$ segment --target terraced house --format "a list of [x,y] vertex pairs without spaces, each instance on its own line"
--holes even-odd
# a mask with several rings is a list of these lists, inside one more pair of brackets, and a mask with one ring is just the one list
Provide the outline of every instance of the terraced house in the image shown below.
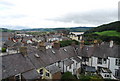
[[[9,51],[5,52],[7,53],[2,53],[0,57],[2,60],[2,64],[0,64],[0,65],[2,69],[0,69],[2,73],[2,79],[5,80],[10,81],[8,80],[17,81],[23,81],[41,79],[60,79],[62,74],[63,74],[68,71],[72,73],[73,75],[77,75],[77,76],[82,73],[83,70],[86,76],[87,72],[89,72],[92,74],[90,75],[96,74],[100,75],[103,79],[119,79],[120,77],[120,73],[119,75],[120,69],[120,46],[118,45],[116,45],[112,42],[108,43],[104,43],[91,45],[75,45],[75,43],[73,43],[69,46],[64,47],[60,47],[60,43],[58,42],[59,41],[55,42],[52,48],[46,49],[46,46],[44,42],[40,42],[36,44],[27,44],[27,45],[19,43],[18,51],[16,54],[15,52],[9,53]],[[10,47],[15,48],[13,44],[11,44],[12,46]],[[16,44],[16,42],[12,42],[15,44]]]

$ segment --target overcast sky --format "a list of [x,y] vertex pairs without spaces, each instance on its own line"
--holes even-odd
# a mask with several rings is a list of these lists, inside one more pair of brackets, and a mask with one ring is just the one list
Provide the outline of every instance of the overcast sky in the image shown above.
[[0,27],[2,27],[11,29],[15,29],[34,28],[44,28],[63,27],[68,27],[85,26],[90,26],[88,27],[95,26],[93,27],[103,24],[113,22],[118,20],[118,4],[119,0],[0,0]]

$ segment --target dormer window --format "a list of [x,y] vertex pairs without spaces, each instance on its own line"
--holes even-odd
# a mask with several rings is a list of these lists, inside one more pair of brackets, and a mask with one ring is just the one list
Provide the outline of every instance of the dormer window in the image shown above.
[[21,81],[21,74],[16,74],[18,75],[15,75],[14,79],[16,80],[14,81]]
[[40,56],[38,54],[34,54],[35,56],[35,57],[39,58]]
[[51,52],[55,54],[55,51],[54,50],[50,50],[53,51]]
[[66,49],[62,49],[66,52],[68,51]]

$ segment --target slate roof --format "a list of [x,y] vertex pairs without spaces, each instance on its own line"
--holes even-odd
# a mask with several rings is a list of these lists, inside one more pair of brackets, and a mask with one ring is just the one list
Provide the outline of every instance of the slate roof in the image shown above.
[[[74,46],[76,47],[70,46],[63,47],[59,49],[57,49],[53,48],[45,50],[46,51],[41,51],[37,48],[34,46],[28,45],[27,49],[28,47],[27,53],[28,53],[27,57],[25,57],[21,54],[16,54],[8,55],[0,56],[4,59],[2,61],[4,65],[2,65],[3,69],[2,72],[3,70],[3,78],[7,78],[7,77],[15,75],[19,73],[20,73],[27,72],[28,70],[28,75],[29,73],[32,75],[29,75],[27,76],[27,73],[25,73],[25,77],[27,78],[29,76],[33,77],[33,78],[37,76],[37,74],[33,75],[32,74],[32,73],[36,72],[33,70],[35,68],[37,69],[43,67],[44,67],[48,66],[50,67],[48,68],[52,71],[50,72],[53,73],[58,70],[56,66],[55,68],[57,69],[53,71],[53,68],[51,68],[55,66],[49,66],[49,65],[50,65],[58,61],[64,60],[64,64],[67,66],[68,66],[74,63],[73,61],[68,58],[74,57],[72,58],[78,62],[82,61],[77,57],[78,55],[84,57],[90,57],[92,56],[99,57],[103,58],[112,57],[120,58],[120,46],[118,45],[114,45],[114,46],[110,48],[108,43],[103,44],[99,45],[98,45],[94,47],[95,46],[85,46],[81,49],[80,50],[79,46]],[[91,68],[88,67],[86,70],[86,71],[89,70],[93,71],[93,68],[89,67]],[[9,41],[12,43],[14,42]],[[33,71],[29,71],[31,70],[32,68],[32,70]],[[7,43],[9,44],[8,41]]]
[[60,72],[60,68],[54,65],[49,65],[51,66],[47,66],[46,69],[52,74],[56,74],[54,73]]
[[120,58],[120,46],[118,45],[114,45],[113,47],[108,49],[109,56],[111,57]]
[[[57,50],[53,48],[51,49],[46,50],[47,55],[49,55],[51,59],[51,63],[56,63],[54,62],[60,61],[60,58],[58,50]],[[53,54],[53,52],[54,52],[54,53]]]
[[7,46],[11,47],[12,46],[15,44],[13,41],[9,40],[5,42],[4,45]]
[[29,71],[28,71],[24,73],[22,73],[22,75],[27,81],[31,81],[35,79],[39,79],[40,78],[40,74],[34,69]]
[[[59,50],[54,48],[48,49],[44,50],[46,51],[41,51],[39,50],[35,47],[29,46],[28,49],[28,56],[31,60],[32,62],[33,60],[33,64],[34,64],[36,68],[39,68],[43,66],[47,66],[54,63],[58,61],[65,60],[63,59],[69,58],[76,55],[76,53],[74,51],[73,47],[71,46],[64,47],[59,49]],[[39,58],[35,57],[35,54],[39,55]],[[65,51],[66,48],[67,51]]]
[[78,63],[82,61],[79,57],[75,56],[77,57],[73,57],[74,60],[78,62]]
[[91,57],[93,55],[94,47],[88,46],[84,46],[81,50],[81,56],[84,57]]
[[29,59],[26,58],[21,55],[23,54],[10,54],[12,55],[7,55],[1,56],[2,60],[2,67],[1,65],[2,69],[2,77],[3,79],[9,77],[20,73],[25,72],[34,68],[33,66],[29,60]]
[[120,58],[120,45],[114,45],[113,47],[109,47],[109,43],[106,43],[102,44],[94,46],[85,46],[81,49],[78,51],[82,53],[78,54],[83,57],[89,57],[93,56],[102,58],[106,58],[111,57]]
[[12,36],[12,33],[10,32],[2,32],[1,34],[3,35],[0,35],[0,36],[5,37]]
[[68,58],[72,57],[77,56],[77,52],[76,54],[75,50],[73,46],[65,46],[67,47],[62,47],[68,51],[66,53],[68,54]]
[[64,60],[64,64],[67,66],[69,66],[75,62],[71,61],[73,60],[68,59]]
[[43,57],[36,57],[35,54],[38,54],[39,55],[37,51],[35,51],[37,50],[32,47],[28,47],[27,49],[28,57],[31,61],[31,62],[34,66],[36,69],[40,68],[45,66],[45,62],[44,61],[43,62],[41,58]]
[[97,47],[94,48],[93,56],[103,58],[107,58],[108,56],[108,48],[105,44],[105,46],[101,46]]
[[8,32],[0,32],[0,38],[3,40],[0,40],[0,41],[4,42],[8,40],[9,39],[7,38],[12,36],[12,33]]
[[69,50],[63,47],[64,48],[60,48],[60,50],[61,60],[64,60],[65,58],[69,58],[68,50],[69,52]]
[[13,44],[13,47],[18,47],[22,46],[22,43],[21,42],[17,42]]
[[106,43],[104,44],[103,44],[99,46],[94,48],[93,56],[104,58],[110,57],[119,58],[120,58],[120,49],[119,51],[120,47],[119,45],[114,45],[113,47],[109,47],[109,45],[110,44]]

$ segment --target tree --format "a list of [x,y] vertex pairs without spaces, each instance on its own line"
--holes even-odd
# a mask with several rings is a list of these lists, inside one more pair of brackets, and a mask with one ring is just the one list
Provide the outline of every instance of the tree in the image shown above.
[[75,40],[67,40],[63,41],[60,41],[60,46],[63,47],[68,46],[72,44],[72,42],[75,42],[76,45],[79,45],[79,42]]
[[65,80],[70,79],[68,80],[72,79],[76,79],[75,76],[73,76],[71,72],[65,72],[61,78],[61,80]]
[[6,52],[6,48],[2,48],[2,51],[3,53]]

